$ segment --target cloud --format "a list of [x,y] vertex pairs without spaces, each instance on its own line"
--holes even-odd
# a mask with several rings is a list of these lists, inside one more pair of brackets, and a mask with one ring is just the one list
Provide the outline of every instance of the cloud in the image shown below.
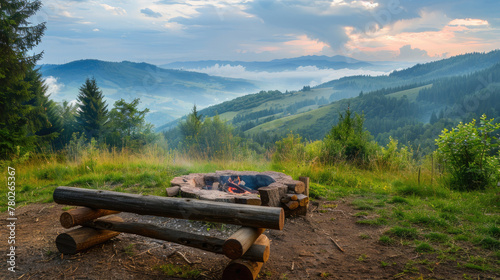
[[487,25],[489,24],[488,21],[479,19],[475,19],[467,18],[465,19],[455,19],[449,22],[449,25],[466,26],[476,26]]
[[45,78],[45,84],[47,87],[46,94],[52,98],[54,98],[60,91],[64,86],[64,84],[60,83],[57,82],[57,78],[56,78],[52,76],[49,76]]
[[157,18],[158,18],[162,17],[162,14],[158,12],[155,12],[149,8],[144,8],[146,9],[142,9],[139,11],[148,17]]
[[101,31],[97,28],[96,28],[91,31],[97,32]]
[[315,66],[301,66],[294,70],[283,71],[279,72],[255,71],[247,71],[245,67],[240,65],[235,66],[227,65],[221,65],[217,64],[211,67],[191,69],[186,70],[204,73],[209,75],[233,78],[238,78],[258,81],[262,82],[268,88],[277,89],[282,91],[289,90],[295,90],[299,89],[305,85],[315,86],[332,80],[347,76],[358,75],[369,75],[376,76],[389,74],[388,72],[376,71],[364,69],[320,69]]
[[396,59],[403,61],[419,61],[426,60],[430,59],[430,57],[427,52],[427,51],[417,48],[412,48],[411,45],[406,45],[400,48],[400,52]]
[[117,15],[126,15],[127,13],[125,9],[118,7],[114,7],[107,4],[100,4],[104,9],[111,12],[112,14]]

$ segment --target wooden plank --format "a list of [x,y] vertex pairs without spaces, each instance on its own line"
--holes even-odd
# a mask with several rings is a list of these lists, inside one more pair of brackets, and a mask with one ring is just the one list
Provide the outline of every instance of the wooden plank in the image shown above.
[[151,215],[194,220],[233,224],[258,228],[265,228],[283,230],[284,222],[285,217],[283,209],[279,207],[262,207],[258,206],[207,201],[193,199],[175,198],[132,194],[109,191],[85,189],[69,187],[57,187],[53,194],[54,201],[60,204],[64,204],[82,206],[98,209],[105,209],[130,212],[145,215]]
[[[218,254],[224,254],[223,250],[223,246],[226,240],[215,237],[198,235],[193,233],[176,230],[172,229],[164,228],[150,224],[130,222],[118,222],[98,219],[98,220],[87,222],[85,226],[97,229],[102,229],[134,234],[175,243],[191,247],[200,249]],[[269,246],[256,242],[240,257],[243,259],[262,262],[267,260],[269,256]]]
[[82,208],[72,209],[61,214],[60,221],[61,225],[65,228],[71,228],[84,223],[85,222],[93,220],[97,218],[114,214],[120,213],[119,211],[115,211],[102,209],[93,209],[86,207],[80,207]]
[[223,251],[226,257],[233,259],[237,259],[241,257],[254,243],[265,230],[265,229],[252,228],[248,227],[243,227],[238,230],[225,241],[223,247]]

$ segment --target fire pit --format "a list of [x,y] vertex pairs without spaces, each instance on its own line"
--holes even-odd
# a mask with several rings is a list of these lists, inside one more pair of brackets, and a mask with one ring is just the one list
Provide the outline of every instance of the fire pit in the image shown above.
[[306,188],[308,189],[308,181],[305,183],[301,181],[293,180],[292,177],[282,173],[270,171],[263,172],[243,171],[236,171],[226,170],[213,173],[195,173],[174,178],[171,182],[171,187],[167,189],[167,196],[175,196],[179,195],[186,198],[193,198],[212,201],[256,205],[280,207],[284,208],[287,215],[299,214],[304,215],[307,211],[308,198]]

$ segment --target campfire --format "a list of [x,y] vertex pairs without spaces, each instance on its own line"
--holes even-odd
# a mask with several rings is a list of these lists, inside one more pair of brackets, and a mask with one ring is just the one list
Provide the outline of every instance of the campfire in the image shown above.
[[217,171],[216,173],[192,174],[174,178],[171,182],[171,187],[167,189],[167,196],[176,196],[180,194],[181,197],[222,202],[279,207],[284,207],[286,215],[291,214],[305,215],[309,199],[308,194],[308,180],[306,189],[306,182],[294,180],[289,176],[282,173],[269,171],[265,172],[237,171]]
[[239,175],[236,179],[234,179],[228,178],[228,182],[223,185],[223,190],[230,193],[237,194],[247,194],[258,193],[258,191],[257,191],[244,186],[246,185],[245,181],[241,180]]

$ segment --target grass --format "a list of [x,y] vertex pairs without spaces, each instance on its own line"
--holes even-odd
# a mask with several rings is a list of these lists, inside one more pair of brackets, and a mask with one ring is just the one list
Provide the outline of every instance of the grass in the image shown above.
[[[356,208],[357,223],[380,227],[381,236],[372,235],[371,238],[386,246],[410,246],[417,251],[436,255],[442,260],[460,262],[462,266],[480,270],[480,268],[499,271],[500,263],[500,202],[498,198],[498,188],[491,188],[481,191],[461,192],[448,189],[436,176],[431,180],[432,172],[423,165],[419,185],[417,172],[412,168],[405,170],[361,169],[344,163],[328,166],[312,162],[271,162],[263,157],[251,157],[243,159],[223,160],[188,159],[176,153],[161,151],[157,149],[148,149],[140,153],[103,151],[96,153],[84,151],[76,158],[68,160],[60,155],[40,156],[21,163],[0,163],[3,171],[9,166],[16,167],[16,208],[31,203],[43,203],[52,202],[52,193],[57,186],[69,186],[162,196],[171,179],[182,174],[213,172],[217,170],[250,170],[259,171],[272,170],[285,173],[296,179],[300,176],[310,176],[310,197],[328,200],[319,210],[335,207],[344,201]],[[472,252],[485,258],[484,262],[468,260],[468,254]],[[7,188],[0,188],[0,195],[5,197]],[[8,209],[6,204],[0,206],[2,213]],[[360,235],[361,240],[367,236]]]
[[168,263],[170,264],[165,264],[158,267],[156,268],[162,271],[166,276],[173,277],[190,279],[199,277],[202,272],[202,271],[199,270],[186,265],[181,266],[172,264]]

